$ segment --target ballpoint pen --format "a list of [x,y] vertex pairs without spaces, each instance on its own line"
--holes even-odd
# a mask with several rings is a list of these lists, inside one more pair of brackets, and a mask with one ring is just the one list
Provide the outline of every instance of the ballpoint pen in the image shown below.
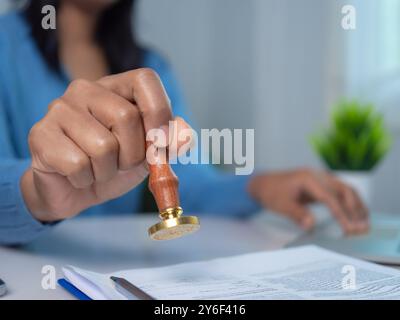
[[129,300],[136,300],[140,299],[145,300],[154,300],[154,298],[139,288],[135,286],[128,281],[122,278],[111,276],[110,279],[114,282],[116,290],[119,292]]

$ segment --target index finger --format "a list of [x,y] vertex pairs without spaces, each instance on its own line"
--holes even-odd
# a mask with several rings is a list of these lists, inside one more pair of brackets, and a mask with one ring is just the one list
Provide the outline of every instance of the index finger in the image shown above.
[[169,121],[173,118],[169,99],[162,83],[157,73],[153,70],[149,68],[142,68],[122,73],[104,77],[97,81],[100,85],[110,90],[134,104],[138,107],[142,117],[145,131],[147,132],[152,129],[157,129],[164,125],[168,125]]
[[308,192],[318,201],[325,204],[330,210],[343,229],[347,233],[352,233],[353,229],[348,217],[342,207],[340,203],[331,192],[318,182],[318,180],[313,177],[304,182]]
[[327,178],[333,186],[337,191],[337,192],[342,198],[345,206],[350,213],[356,225],[359,232],[363,232],[367,231],[368,227],[368,210],[363,203],[361,199],[355,190],[350,186],[344,183],[332,176],[327,176]]

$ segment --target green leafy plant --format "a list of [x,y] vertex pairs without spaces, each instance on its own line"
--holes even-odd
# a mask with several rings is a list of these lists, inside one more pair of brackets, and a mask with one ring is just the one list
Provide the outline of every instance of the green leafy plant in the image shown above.
[[367,171],[373,169],[386,154],[390,148],[391,144],[391,138],[385,126],[383,116],[377,112],[372,104],[363,104],[356,101],[357,100],[349,101],[343,100],[335,106],[331,116],[331,123],[329,128],[320,131],[311,136],[311,143],[316,152],[323,160],[330,169],[335,170],[362,171]]

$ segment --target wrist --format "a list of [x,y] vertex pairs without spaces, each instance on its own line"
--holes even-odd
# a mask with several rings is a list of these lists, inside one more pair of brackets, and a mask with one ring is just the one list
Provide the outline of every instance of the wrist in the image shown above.
[[21,193],[26,206],[30,213],[34,218],[40,222],[51,222],[52,220],[48,218],[48,215],[45,209],[43,202],[40,197],[34,182],[33,171],[30,167],[22,176],[20,183]]

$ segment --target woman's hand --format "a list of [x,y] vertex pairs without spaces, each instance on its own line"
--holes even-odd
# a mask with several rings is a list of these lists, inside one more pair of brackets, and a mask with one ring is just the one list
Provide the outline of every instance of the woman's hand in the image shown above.
[[331,175],[325,172],[314,171],[306,169],[292,171],[282,172],[261,175],[257,175],[249,182],[249,191],[251,195],[261,203],[264,207],[276,212],[282,213],[307,230],[311,229],[315,223],[314,217],[307,207],[308,204],[315,202],[320,202],[326,205],[337,220],[346,234],[357,234],[367,232],[369,227],[368,220],[368,212],[356,192],[349,186],[341,182]]
[[[52,102],[45,117],[32,128],[29,135],[29,143],[32,159],[32,166],[23,176],[21,180],[22,193],[27,206],[34,217],[41,221],[54,221],[73,216],[89,207],[117,197],[127,192],[144,180],[148,173],[145,158],[145,132],[154,128],[164,129],[172,118],[170,102],[157,74],[149,69],[140,69],[128,72],[105,77],[95,82],[76,80],[71,83],[63,96]],[[175,124],[181,129],[190,128],[180,117]]]

